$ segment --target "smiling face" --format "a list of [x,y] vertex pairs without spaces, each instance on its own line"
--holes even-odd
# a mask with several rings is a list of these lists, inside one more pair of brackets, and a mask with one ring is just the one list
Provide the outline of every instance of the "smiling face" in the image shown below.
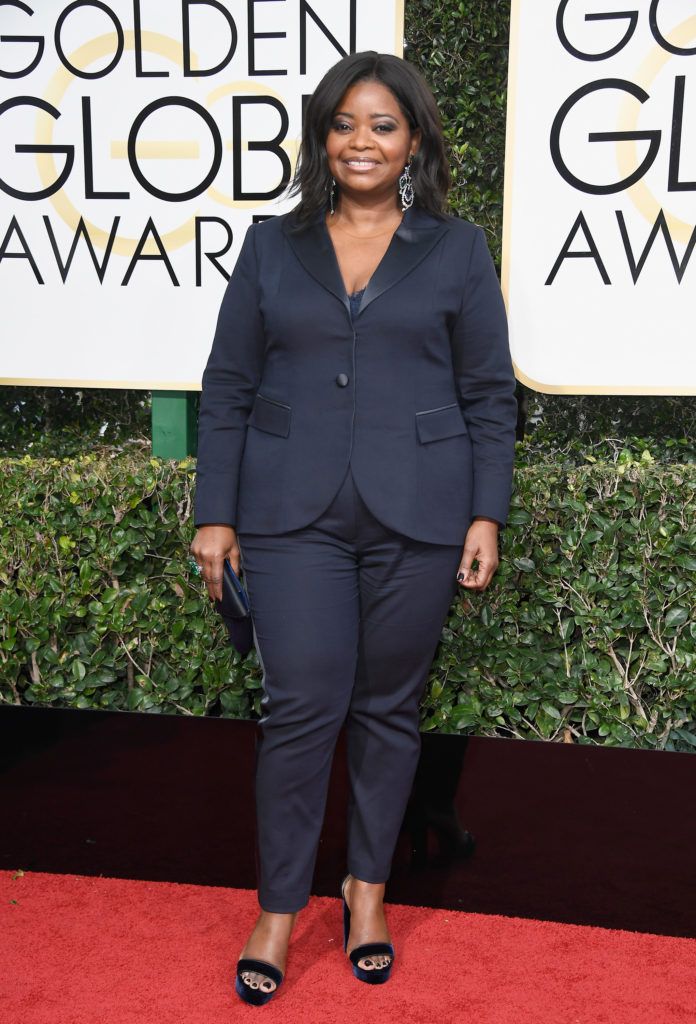
[[346,91],[334,113],[330,130],[325,144],[330,171],[342,192],[357,199],[368,195],[377,199],[389,195],[397,202],[397,184],[410,155],[417,152],[420,141],[420,130],[412,131],[392,91],[380,82],[369,80],[358,82]]

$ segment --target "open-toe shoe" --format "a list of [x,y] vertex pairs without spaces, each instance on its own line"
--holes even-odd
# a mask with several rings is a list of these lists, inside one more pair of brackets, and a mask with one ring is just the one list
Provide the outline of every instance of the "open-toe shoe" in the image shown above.
[[[354,948],[349,955],[355,977],[368,984],[378,984],[386,982],[389,978],[394,959],[394,949],[392,944],[383,941],[364,943]],[[344,952],[346,952],[349,938],[351,913],[345,897],[345,884],[350,877],[349,873],[343,880],[341,887],[341,896],[343,903]],[[361,967],[359,962],[374,956],[390,956],[390,960],[385,966],[379,967],[374,964],[369,968]]]
[[[284,975],[278,967],[268,962],[254,958],[243,957],[238,960],[236,969],[235,990],[242,1000],[252,1005],[262,1005],[268,1002],[277,992],[283,980]],[[242,976],[243,972],[254,972],[262,974],[275,983],[275,988],[270,990],[262,988],[263,980],[255,988],[244,982]]]

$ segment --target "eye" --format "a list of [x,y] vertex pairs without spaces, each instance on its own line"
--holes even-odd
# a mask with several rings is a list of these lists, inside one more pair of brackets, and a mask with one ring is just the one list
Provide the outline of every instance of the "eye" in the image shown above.
[[391,124],[386,123],[382,124],[375,125],[375,131],[379,133],[387,133],[391,132],[395,130],[395,126]]
[[343,132],[343,129],[348,129],[349,131],[351,126],[348,123],[339,121],[335,121],[332,125],[332,130],[339,132]]

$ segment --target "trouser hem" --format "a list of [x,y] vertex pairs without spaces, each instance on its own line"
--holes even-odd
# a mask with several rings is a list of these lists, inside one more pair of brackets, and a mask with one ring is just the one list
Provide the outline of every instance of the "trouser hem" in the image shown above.
[[352,864],[348,866],[348,871],[352,877],[370,884],[385,884],[389,879],[390,871],[377,871],[367,868],[362,868],[356,864]]
[[309,901],[309,894],[304,891],[277,893],[266,892],[258,890],[258,901],[261,907],[265,911],[275,913],[293,913],[297,912],[305,907]]

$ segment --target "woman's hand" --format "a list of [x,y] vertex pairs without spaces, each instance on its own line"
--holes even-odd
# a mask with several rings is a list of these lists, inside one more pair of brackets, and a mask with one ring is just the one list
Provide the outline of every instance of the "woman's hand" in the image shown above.
[[[499,564],[498,551],[498,533],[499,525],[496,520],[485,517],[477,517],[472,522],[467,532],[457,579],[461,586],[475,590],[484,590],[489,584]],[[471,566],[474,559],[478,560],[478,568],[474,571]]]
[[229,559],[235,573],[239,574],[240,562],[240,553],[235,530],[230,525],[216,524],[206,524],[199,528],[190,547],[191,554],[201,568],[201,577],[206,583],[210,600],[222,600],[223,563],[226,556]]

